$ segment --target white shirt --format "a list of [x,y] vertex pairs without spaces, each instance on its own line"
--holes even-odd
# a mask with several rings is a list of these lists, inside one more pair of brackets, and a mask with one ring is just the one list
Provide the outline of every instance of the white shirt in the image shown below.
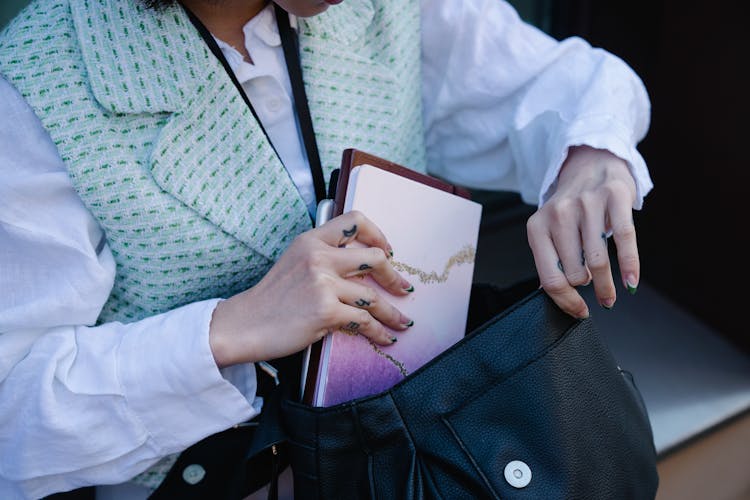
[[[35,498],[87,484],[114,484],[126,481],[163,457],[257,414],[263,402],[255,398],[255,371],[246,365],[218,371],[208,345],[208,327],[217,299],[206,300],[131,324],[110,323],[92,327],[114,284],[115,264],[101,229],[76,194],[62,162],[45,129],[18,93],[0,78],[0,375],[0,498]],[[650,104],[640,79],[619,59],[576,38],[558,42],[520,21],[510,5],[496,0],[422,0],[423,97],[429,172],[471,188],[519,191],[527,203],[544,203],[570,145],[584,144],[609,150],[627,161],[637,184],[636,210],[652,186],[646,166],[636,147],[649,128]],[[312,183],[292,106],[292,98],[272,11],[268,8],[245,26],[246,46],[255,64],[249,65],[227,44],[220,45],[299,189],[312,210]]]

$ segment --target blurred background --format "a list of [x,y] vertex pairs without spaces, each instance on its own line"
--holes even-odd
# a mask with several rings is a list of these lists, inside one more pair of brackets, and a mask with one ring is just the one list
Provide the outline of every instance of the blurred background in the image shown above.
[[[653,102],[650,132],[638,147],[649,167],[656,188],[647,196],[643,211],[634,213],[642,262],[642,283],[634,298],[621,291],[614,311],[594,310],[596,302],[589,296],[593,318],[611,346],[619,363],[633,372],[646,401],[660,458],[661,484],[658,497],[664,499],[750,499],[750,334],[744,315],[750,274],[744,232],[748,229],[746,201],[750,172],[744,149],[750,141],[750,74],[746,69],[750,39],[746,25],[750,8],[746,2],[666,0],[513,0],[522,17],[557,39],[578,36],[621,57],[641,76]],[[525,220],[534,210],[512,193],[476,192],[475,197],[485,208],[476,266],[476,279],[508,284],[536,275],[525,238]],[[27,0],[4,0],[0,5],[0,28],[26,4]]]

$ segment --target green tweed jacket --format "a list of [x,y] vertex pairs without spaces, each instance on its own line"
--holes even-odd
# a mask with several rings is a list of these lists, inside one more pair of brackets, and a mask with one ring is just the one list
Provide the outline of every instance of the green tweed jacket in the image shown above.
[[[296,235],[311,227],[303,200],[234,85],[179,6],[156,12],[146,9],[136,0],[34,0],[0,35],[0,73],[16,86],[38,115],[59,150],[77,192],[104,229],[117,263],[115,285],[98,321],[132,321],[204,298],[228,296],[247,288],[259,280]],[[422,123],[418,2],[407,0],[349,0],[317,17],[299,20],[300,54],[308,97],[325,176],[339,164],[343,148],[356,147],[424,171],[425,158]]]

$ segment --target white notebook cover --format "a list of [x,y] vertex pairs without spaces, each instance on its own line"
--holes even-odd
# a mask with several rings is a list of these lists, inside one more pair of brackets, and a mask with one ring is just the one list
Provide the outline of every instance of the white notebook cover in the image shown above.
[[388,389],[463,337],[465,330],[482,206],[477,203],[370,165],[361,165],[351,170],[343,212],[360,210],[381,229],[394,249],[393,266],[416,287],[413,293],[405,297],[396,297],[385,291],[370,277],[352,278],[377,289],[388,300],[414,321],[414,325],[404,332],[390,331],[398,340],[395,344],[384,346],[377,345],[361,335],[335,331],[322,340],[321,356],[313,404],[317,406],[330,406]]

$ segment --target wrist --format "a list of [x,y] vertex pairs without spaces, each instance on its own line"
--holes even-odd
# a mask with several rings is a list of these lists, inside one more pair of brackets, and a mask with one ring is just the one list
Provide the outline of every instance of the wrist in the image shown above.
[[240,362],[240,360],[233,359],[233,352],[237,352],[232,347],[232,328],[230,320],[231,316],[229,312],[231,305],[228,300],[222,300],[217,303],[212,315],[209,327],[209,344],[211,352],[216,363],[219,368],[223,368]]

